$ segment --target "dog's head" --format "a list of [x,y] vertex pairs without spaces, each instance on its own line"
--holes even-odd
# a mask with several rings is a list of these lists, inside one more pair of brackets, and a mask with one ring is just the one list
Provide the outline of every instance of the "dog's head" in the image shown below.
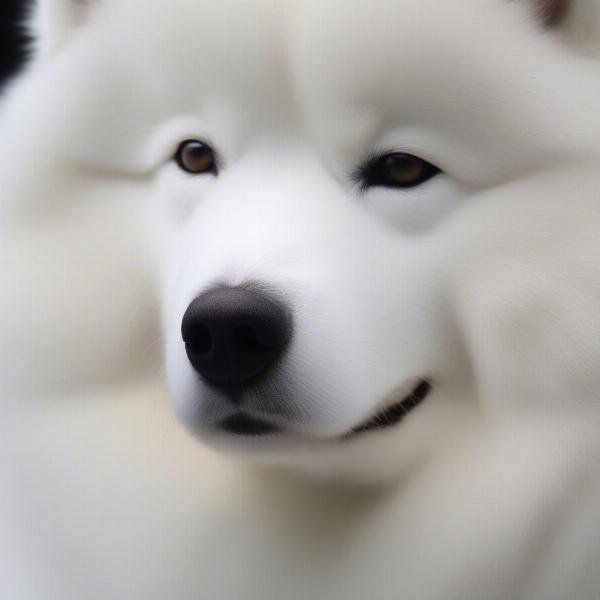
[[[181,2],[100,1],[66,49],[47,61],[72,61],[68,72],[76,101],[64,109],[79,125],[70,129],[78,162],[144,180],[163,272],[164,319],[168,381],[175,409],[185,425],[209,443],[262,461],[294,465],[314,472],[371,478],[404,472],[463,432],[483,410],[513,406],[513,401],[564,399],[565,392],[586,393],[595,384],[588,368],[597,356],[595,326],[572,306],[587,310],[588,274],[596,256],[592,232],[598,221],[595,168],[600,140],[597,117],[600,95],[592,2],[481,0],[410,0],[383,2]],[[563,347],[570,332],[579,336],[570,352]]]

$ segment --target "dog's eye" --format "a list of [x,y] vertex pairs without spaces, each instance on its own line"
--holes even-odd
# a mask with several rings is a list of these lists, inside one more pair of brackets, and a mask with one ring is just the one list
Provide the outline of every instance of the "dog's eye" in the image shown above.
[[197,140],[186,140],[180,144],[175,156],[175,160],[180,168],[187,172],[195,174],[210,173],[216,173],[216,160],[213,150],[207,145]]
[[376,186],[395,188],[410,188],[418,186],[438,174],[440,169],[428,162],[416,156],[406,153],[395,152],[369,160],[365,166],[361,167],[357,177],[363,189]]

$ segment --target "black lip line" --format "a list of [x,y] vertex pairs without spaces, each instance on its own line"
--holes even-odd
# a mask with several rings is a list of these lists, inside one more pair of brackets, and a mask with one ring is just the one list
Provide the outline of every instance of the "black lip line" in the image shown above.
[[226,432],[242,436],[248,436],[248,437],[265,435],[277,433],[279,431],[279,427],[252,417],[243,413],[238,413],[226,419],[220,423],[220,428]]
[[[367,422],[355,428],[342,436],[343,440],[351,439],[363,433],[377,429],[386,428],[394,425],[399,422],[428,396],[432,388],[432,384],[426,380],[421,380],[408,396],[378,413]],[[221,421],[220,428],[224,431],[237,435],[250,437],[274,434],[280,431],[279,427],[242,413],[238,413]]]
[[398,423],[427,397],[432,388],[432,384],[426,380],[421,380],[409,395],[399,402],[385,409],[378,413],[367,422],[353,429],[348,433],[343,436],[343,439],[351,439],[358,435],[372,430],[389,427]]

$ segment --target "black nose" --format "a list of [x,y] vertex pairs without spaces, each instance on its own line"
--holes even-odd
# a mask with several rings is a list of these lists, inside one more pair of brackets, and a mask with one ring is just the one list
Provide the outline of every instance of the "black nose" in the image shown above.
[[291,318],[285,306],[265,292],[253,289],[223,286],[210,289],[199,296],[188,306],[182,321],[182,335],[188,358],[194,369],[208,381],[218,384],[240,384],[250,380],[267,370],[282,353],[291,337]]

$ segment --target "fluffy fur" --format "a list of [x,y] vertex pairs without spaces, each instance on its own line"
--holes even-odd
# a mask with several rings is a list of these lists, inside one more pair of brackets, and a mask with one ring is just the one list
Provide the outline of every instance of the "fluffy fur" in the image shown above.
[[[600,360],[600,174],[600,87],[596,3],[487,0],[305,1],[216,2],[146,0],[46,1],[31,18],[38,40],[31,65],[9,91],[1,107],[0,294],[1,478],[2,598],[345,598],[593,600],[599,588]],[[286,301],[294,316],[294,338],[275,376],[243,400],[254,413],[276,419],[287,433],[274,438],[247,439],[215,432],[207,415],[232,406],[198,379],[185,356],[179,325],[188,303],[216,282],[234,285],[260,281]],[[420,155],[443,173],[415,189],[359,188],[351,177],[368,157],[394,150]],[[433,393],[398,425],[348,439],[344,436],[383,406],[396,402],[421,377],[433,382]],[[219,175],[189,176],[171,160],[179,143],[192,137],[210,144],[220,155]],[[156,363],[165,347],[167,392]],[[167,395],[179,420],[193,435],[186,435],[169,413]],[[162,308],[162,335],[156,332],[158,305]]]

